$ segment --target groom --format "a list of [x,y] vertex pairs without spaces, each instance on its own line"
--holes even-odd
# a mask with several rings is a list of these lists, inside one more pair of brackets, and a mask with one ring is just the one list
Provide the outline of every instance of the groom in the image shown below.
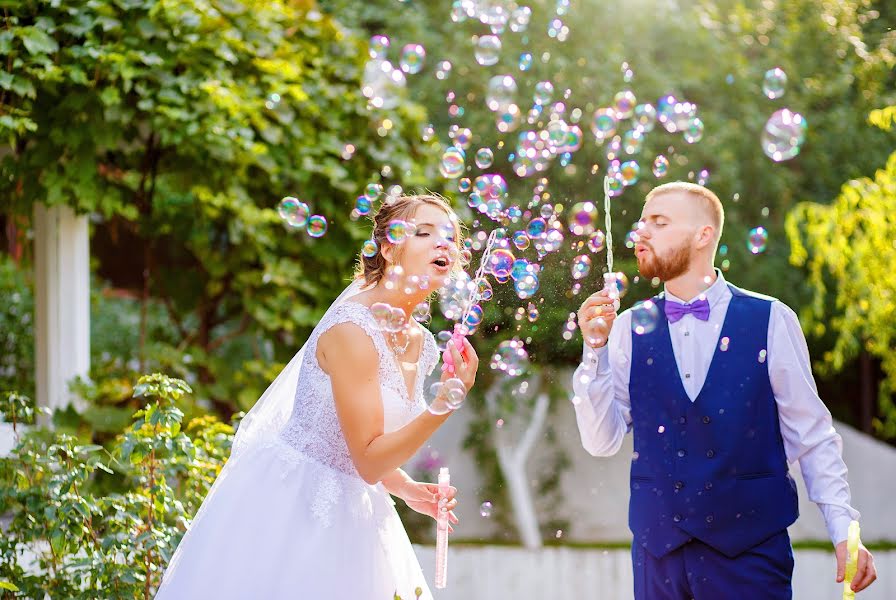
[[[788,473],[788,464],[799,460],[810,499],[819,505],[836,550],[838,583],[844,578],[848,524],[859,515],[852,507],[839,435],[833,430],[831,415],[819,398],[811,372],[806,344],[795,313],[780,301],[732,286],[713,265],[723,223],[723,208],[715,193],[699,185],[677,182],[657,187],[646,196],[635,251],[641,277],[665,283],[665,292],[617,316],[606,290],[591,295],[577,313],[585,344],[583,360],[574,376],[576,418],[584,448],[595,457],[616,454],[627,432],[634,432],[629,519],[636,600],[668,600],[791,599],[793,556],[787,529],[798,517],[796,485]],[[856,592],[877,579],[872,555],[860,545],[857,573],[850,583]]]

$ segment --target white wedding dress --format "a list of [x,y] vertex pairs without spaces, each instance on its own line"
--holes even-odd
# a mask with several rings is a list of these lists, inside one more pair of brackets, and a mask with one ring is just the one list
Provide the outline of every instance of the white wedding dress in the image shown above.
[[423,398],[424,378],[434,370],[439,357],[433,334],[424,328],[424,343],[420,354],[413,398],[409,394],[397,361],[367,307],[349,300],[330,309],[307,342],[298,377],[291,416],[280,432],[252,445],[239,460],[224,466],[170,562],[156,597],[163,600],[235,599],[358,600],[393,600],[396,594],[404,600],[417,600],[416,589],[422,590],[421,599],[433,598],[390,495],[381,484],[369,485],[359,476],[352,461],[337,418],[330,379],[316,361],[316,347],[319,336],[336,324],[350,322],[359,325],[372,339],[379,355],[379,372],[385,432],[397,430],[426,409]]

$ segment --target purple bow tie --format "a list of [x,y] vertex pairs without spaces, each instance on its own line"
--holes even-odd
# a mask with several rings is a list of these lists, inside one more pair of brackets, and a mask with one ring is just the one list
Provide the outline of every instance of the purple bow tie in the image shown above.
[[698,319],[704,321],[708,320],[710,313],[710,306],[708,301],[704,298],[689,304],[683,304],[676,302],[666,300],[664,304],[664,308],[667,319],[671,323],[677,322],[687,314],[691,314]]

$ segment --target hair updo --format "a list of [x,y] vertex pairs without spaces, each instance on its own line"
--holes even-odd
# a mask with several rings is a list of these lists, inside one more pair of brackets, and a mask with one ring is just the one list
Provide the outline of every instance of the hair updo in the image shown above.
[[[446,199],[436,194],[428,193],[424,194],[400,196],[390,203],[384,202],[372,218],[374,227],[371,238],[375,241],[380,250],[374,255],[370,257],[361,255],[355,275],[358,279],[363,278],[366,286],[377,284],[384,275],[389,264],[383,255],[381,250],[385,244],[390,244],[386,234],[390,223],[395,220],[409,221],[414,216],[418,208],[426,203],[442,209],[448,214],[454,226],[455,240],[458,251],[462,250],[462,235],[461,226],[454,211]],[[460,251],[455,266],[462,265]]]

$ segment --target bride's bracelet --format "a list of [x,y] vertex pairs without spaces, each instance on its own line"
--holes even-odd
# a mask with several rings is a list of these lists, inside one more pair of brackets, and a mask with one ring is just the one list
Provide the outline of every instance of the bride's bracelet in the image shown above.
[[465,385],[459,378],[450,378],[442,382],[434,383],[430,388],[430,392],[434,395],[434,399],[429,405],[427,409],[432,415],[445,415],[461,407],[465,399],[467,392]]

